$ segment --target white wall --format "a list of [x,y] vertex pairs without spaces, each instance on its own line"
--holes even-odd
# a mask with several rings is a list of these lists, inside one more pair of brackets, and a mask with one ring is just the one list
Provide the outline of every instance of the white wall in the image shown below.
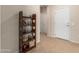
[[54,12],[53,10],[54,14],[54,36],[57,37],[62,38],[68,40],[69,38],[69,26],[67,26],[69,22],[70,18],[69,20],[70,15],[69,10],[69,6],[61,5],[56,5],[58,6],[54,6]]
[[0,6],[0,53],[1,51],[1,4]]
[[11,5],[3,5],[5,6],[1,6],[2,10],[2,15],[1,13],[2,18],[1,21],[2,19],[1,24],[1,31],[2,29],[1,34],[1,38],[2,36],[1,40],[1,44],[2,52],[18,52],[19,50],[19,21],[18,17],[19,11],[23,10],[25,15],[29,15],[28,16],[32,14],[32,13],[36,13],[37,15],[37,20],[36,24],[37,30],[35,31],[37,31],[36,35],[37,37],[36,38],[38,43],[40,40],[40,28],[39,30],[40,26],[39,28],[40,24],[39,26],[40,18],[40,14],[39,9],[40,11],[39,6],[20,6],[22,5],[18,6],[19,5],[15,6],[17,5],[11,6],[13,5],[9,6]]
[[[69,35],[69,41],[76,42],[74,43],[79,43],[79,6],[73,6],[75,5],[71,6],[69,4],[69,22],[70,20],[69,28],[69,32],[70,30]],[[56,7],[54,6],[50,6],[48,10],[52,11],[50,12],[49,13],[50,17],[49,15],[49,24],[50,22],[49,27],[49,32],[48,30],[49,36],[54,37],[54,17],[53,17],[55,13],[54,10]],[[58,8],[58,7],[57,6],[57,8]],[[63,15],[62,14],[62,16],[63,16]]]
[[50,36],[53,37],[57,37],[65,39],[69,39],[69,27],[68,29],[67,24],[69,21],[70,14],[69,11],[69,6],[59,5],[52,5],[54,6],[49,6],[50,10],[50,15],[49,13],[50,17],[50,26],[49,24],[50,30]]
[[[67,8],[69,9],[68,14],[69,18],[68,16],[69,20],[69,24],[68,24],[69,26],[68,30],[69,28],[69,34],[68,32],[69,36],[69,39],[67,40],[77,43],[79,43],[79,6],[78,5],[76,6],[72,5],[74,6],[68,6]],[[67,20],[67,17],[64,19]],[[65,5],[64,8],[66,8]],[[58,7],[57,6],[57,8],[58,8]],[[62,16],[63,18],[63,15]],[[59,29],[58,28],[58,30],[59,30]],[[61,31],[61,30],[60,29],[60,31]],[[66,33],[66,35],[67,35],[67,34]]]

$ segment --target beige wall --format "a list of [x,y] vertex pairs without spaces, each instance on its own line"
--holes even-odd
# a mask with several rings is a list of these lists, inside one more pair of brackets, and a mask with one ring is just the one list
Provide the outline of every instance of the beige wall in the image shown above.
[[54,12],[53,12],[54,10],[54,6],[50,5],[47,7],[47,18],[48,16],[47,21],[47,25],[48,23],[47,28],[47,36],[52,37],[54,36]]
[[37,18],[36,23],[36,36],[37,42],[40,42],[40,6],[38,5],[29,5],[25,6],[25,13],[26,11],[25,15],[27,15],[27,16],[32,14],[35,13],[36,15],[36,20]]
[[1,5],[0,7],[0,53],[1,51]]
[[8,6],[4,6],[0,7],[2,8],[2,15],[1,13],[2,18],[1,21],[2,19],[1,23],[1,27],[2,31],[1,32],[2,35],[1,38],[2,36],[1,40],[1,44],[2,52],[18,52],[19,50],[19,27],[18,29],[19,25],[18,15],[19,11],[23,10],[25,15],[29,15],[28,16],[34,13],[38,14],[37,15],[37,25],[36,23],[37,27],[37,31],[36,29],[37,33],[36,32],[37,36],[36,39],[37,37],[37,42],[41,41],[40,40],[40,36],[39,31],[40,33],[39,27],[40,29],[39,25],[40,19],[39,6],[23,6],[19,5],[21,6],[15,6],[17,5],[13,6],[8,5],[10,6],[6,5]]
[[2,52],[18,52],[19,46],[19,39],[18,41],[19,35],[19,26],[18,28],[19,25],[18,14],[21,9],[22,11],[24,6],[10,6],[6,5],[8,6],[2,6],[1,9],[2,7],[2,12],[1,17],[2,15],[1,24],[1,31],[2,29],[1,34],[1,38],[2,36],[1,41],[1,46]]
[[70,33],[71,31],[70,36],[71,41],[78,43],[79,43],[79,6],[74,5],[76,6],[72,5],[74,6],[70,6],[70,23],[71,21],[70,29]]

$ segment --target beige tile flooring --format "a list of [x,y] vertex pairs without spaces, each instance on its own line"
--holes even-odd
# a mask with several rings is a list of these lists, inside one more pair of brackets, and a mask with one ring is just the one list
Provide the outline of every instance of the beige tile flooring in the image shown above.
[[48,37],[44,34],[41,34],[41,42],[37,44],[36,48],[35,48],[27,52],[30,53],[58,53],[56,52],[60,53],[61,51],[61,53],[68,52],[66,53],[71,52],[79,52],[79,44],[73,43],[69,41],[57,38],[54,38]]

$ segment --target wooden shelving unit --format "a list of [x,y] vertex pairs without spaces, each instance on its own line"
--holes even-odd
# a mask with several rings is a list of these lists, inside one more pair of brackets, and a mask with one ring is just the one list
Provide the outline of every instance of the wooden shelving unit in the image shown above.
[[19,52],[22,53],[26,52],[32,49],[32,48],[36,47],[36,14],[32,14],[32,15],[28,17],[29,16],[23,16],[23,11],[20,11],[19,14]]

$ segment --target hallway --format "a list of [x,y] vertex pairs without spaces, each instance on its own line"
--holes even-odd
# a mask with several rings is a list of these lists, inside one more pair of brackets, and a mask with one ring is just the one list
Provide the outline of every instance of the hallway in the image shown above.
[[29,52],[34,53],[51,53],[54,52],[52,53],[56,52],[54,53],[59,52],[63,53],[66,52],[79,52],[79,44],[76,44],[69,41],[57,38],[52,38],[48,37],[44,34],[41,34],[41,41],[38,45],[37,43],[37,47],[28,52],[31,53]]

